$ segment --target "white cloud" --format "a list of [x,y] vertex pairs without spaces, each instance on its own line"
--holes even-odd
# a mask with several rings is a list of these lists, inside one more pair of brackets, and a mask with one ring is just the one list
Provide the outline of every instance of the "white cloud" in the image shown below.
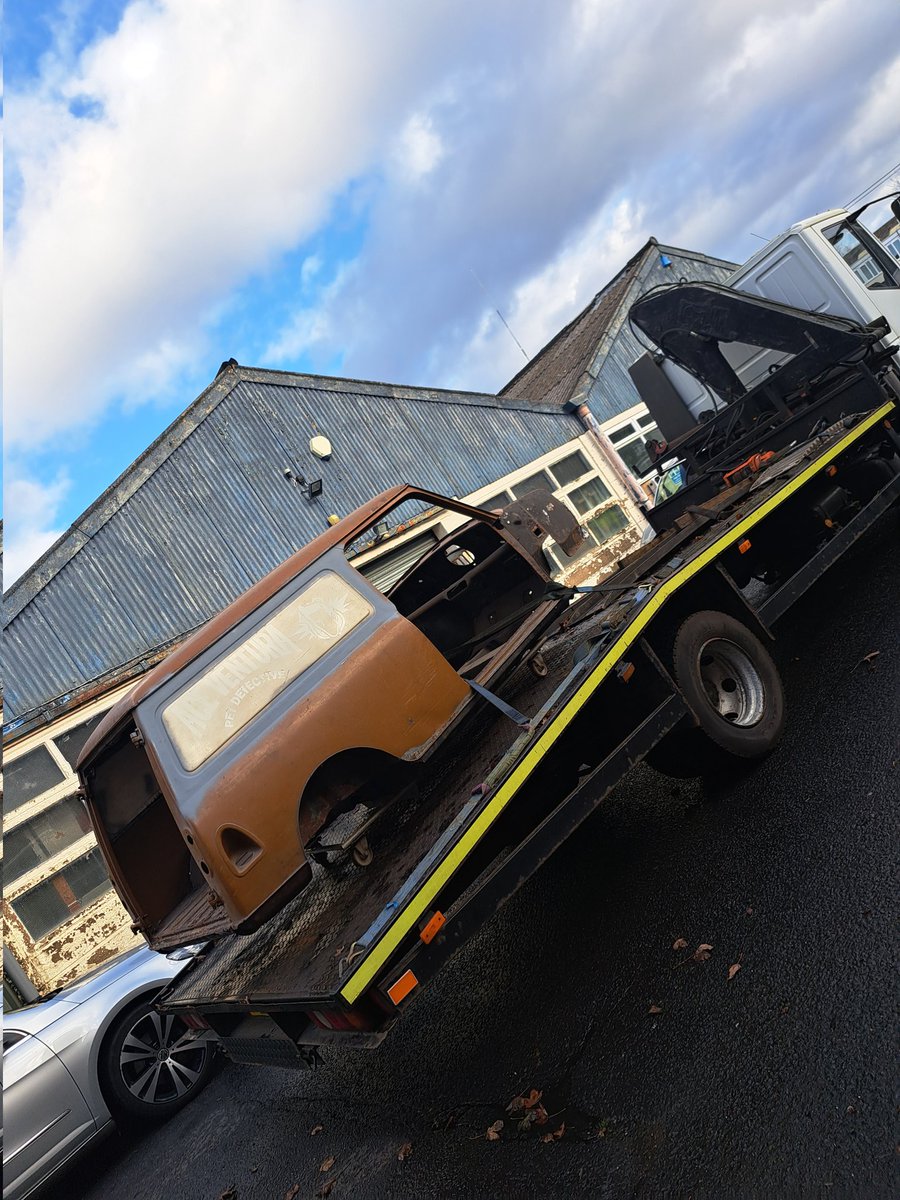
[[[14,210],[6,243],[6,439],[19,455],[103,420],[112,402],[133,406],[164,393],[201,359],[218,363],[214,326],[240,304],[252,321],[253,291],[240,292],[301,248],[296,300],[281,327],[256,330],[264,361],[290,367],[312,350],[323,363],[341,359],[345,373],[404,382],[495,389],[520,368],[523,358],[492,311],[498,306],[531,354],[577,312],[647,237],[740,259],[796,218],[846,200],[897,160],[896,114],[900,109],[900,16],[895,0],[870,0],[863,25],[854,0],[812,0],[801,7],[774,0],[659,5],[655,0],[571,0],[571,4],[397,4],[395,0],[256,0],[250,20],[245,0],[133,0],[116,32],[74,57],[69,31],[32,90],[7,96],[8,167]],[[341,262],[340,239],[322,238],[336,202],[363,181],[365,240],[355,257]]]
[[51,483],[44,484],[22,477],[7,478],[4,489],[4,508],[6,515],[3,561],[3,586],[5,591],[46,550],[60,537],[64,529],[56,527],[59,509],[70,486],[67,476],[62,470]]
[[[565,244],[549,264],[514,289],[502,314],[530,358],[536,353],[589,302],[603,284],[615,275],[643,242],[644,215],[642,209],[624,200],[604,207],[572,238]],[[499,387],[521,369],[525,362],[521,351],[494,311],[483,315],[478,329],[460,354],[456,375],[451,375],[451,386],[476,387],[476,380],[490,380],[493,387]]]
[[499,307],[528,351],[533,353],[593,295],[648,236],[723,257],[744,258],[759,245],[750,233],[773,235],[795,219],[840,203],[897,157],[891,117],[897,67],[900,12],[890,0],[876,1],[866,22],[879,36],[846,38],[856,16],[851,0],[820,0],[798,9],[774,0],[743,0],[727,6],[688,3],[675,7],[638,0],[627,6],[586,0],[568,10],[555,5],[551,19],[510,24],[502,44],[470,31],[474,51],[464,71],[440,81],[427,111],[430,131],[445,151],[427,172],[427,187],[395,185],[375,198],[366,245],[345,285],[321,299],[323,350],[342,351],[345,373],[412,383],[456,384],[490,391],[522,366],[522,356],[492,311]]
[[[222,296],[322,225],[334,197],[351,179],[371,168],[405,122],[434,65],[420,51],[435,42],[450,56],[459,45],[450,4],[411,7],[400,22],[387,0],[358,5],[346,0],[259,0],[249,20],[244,0],[138,0],[127,8],[118,31],[87,49],[68,73],[59,59],[47,59],[41,82],[29,93],[8,96],[8,153],[22,183],[6,249],[6,437],[16,447],[34,446],[73,426],[96,419],[115,395],[133,390],[141,361],[172,367],[203,346],[204,317]],[[75,119],[69,102],[87,98],[99,109],[95,119]],[[429,152],[425,128],[415,146],[420,170]]]
[[431,173],[445,155],[445,148],[442,139],[435,129],[431,117],[422,113],[414,113],[405,124],[399,136],[392,156],[394,166],[402,182],[414,184],[419,182]]

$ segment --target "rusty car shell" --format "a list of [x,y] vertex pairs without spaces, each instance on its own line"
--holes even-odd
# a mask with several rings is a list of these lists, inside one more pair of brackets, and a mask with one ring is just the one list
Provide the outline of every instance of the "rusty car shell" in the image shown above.
[[[450,734],[474,697],[467,678],[487,687],[518,662],[565,608],[565,600],[544,595],[550,578],[540,548],[549,533],[572,548],[582,535],[568,510],[546,493],[492,514],[407,485],[383,493],[301,549],[181,644],[104,717],[77,762],[83,794],[115,888],[151,947],[163,949],[223,933],[253,931],[309,882],[312,872],[305,848],[336,814],[359,802],[387,805],[413,768]],[[347,559],[347,547],[400,505],[410,499],[465,515],[467,523],[438,542],[384,596]]]

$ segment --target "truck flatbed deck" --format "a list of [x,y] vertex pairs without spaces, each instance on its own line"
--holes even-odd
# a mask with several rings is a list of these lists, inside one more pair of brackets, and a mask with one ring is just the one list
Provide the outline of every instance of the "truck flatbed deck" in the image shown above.
[[[458,750],[437,760],[417,795],[392,807],[369,837],[375,853],[372,865],[362,868],[348,861],[335,866],[314,863],[312,883],[279,914],[254,933],[246,936],[231,935],[214,944],[167,1000],[168,1007],[190,1007],[201,999],[222,1011],[244,1006],[275,1011],[281,1005],[332,1003],[408,895],[428,864],[438,860],[476,820],[486,801],[480,789],[489,774],[519,740],[521,732],[510,718],[485,703],[477,715],[477,738],[470,724],[470,754],[460,758]],[[538,678],[528,667],[521,667],[499,692],[507,702],[524,712],[537,712],[571,672],[573,651],[604,619],[598,614],[561,633],[544,652],[548,675]]]
[[[666,659],[676,632],[687,614],[710,609],[729,612],[766,638],[769,626],[900,496],[900,441],[890,422],[897,404],[880,390],[881,404],[841,420],[779,456],[769,469],[685,513],[678,525],[632,556],[601,588],[574,603],[542,651],[548,672],[540,679],[525,665],[498,690],[510,713],[484,703],[464,745],[436,761],[418,797],[396,805],[376,828],[372,866],[318,867],[311,885],[279,915],[249,937],[230,935],[213,945],[169,989],[162,1006],[208,1017],[229,1049],[230,1018],[269,1014],[293,1044],[339,1040],[341,1035],[307,1034],[284,1018],[317,1010],[349,1011],[371,997],[393,1020],[412,990],[427,980],[586,818],[630,768],[668,736],[697,721]],[[740,572],[787,513],[804,530],[807,510],[851,461],[856,462],[875,445],[885,465],[864,503],[856,501],[828,533],[763,585]],[[376,1044],[389,1024],[376,1033],[343,1035],[347,1043]]]

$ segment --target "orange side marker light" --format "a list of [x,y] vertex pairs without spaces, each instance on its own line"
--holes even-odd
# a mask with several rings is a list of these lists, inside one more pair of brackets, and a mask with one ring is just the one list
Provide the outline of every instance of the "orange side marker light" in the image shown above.
[[826,474],[831,477],[837,474],[837,466],[831,465],[826,468]]
[[418,984],[418,980],[413,971],[408,968],[393,985],[387,989],[388,996],[395,1005],[399,1005],[402,1001]]
[[744,554],[750,550],[752,544],[749,539],[743,539],[738,545],[739,553]]
[[436,935],[446,922],[446,919],[440,911],[436,911],[431,917],[421,931],[419,936],[421,941],[425,944],[430,944]]

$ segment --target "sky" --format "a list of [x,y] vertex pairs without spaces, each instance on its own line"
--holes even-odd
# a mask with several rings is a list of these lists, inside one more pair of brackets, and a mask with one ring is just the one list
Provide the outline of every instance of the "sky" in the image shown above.
[[900,7],[895,0],[730,0],[727,5],[698,0],[495,0],[488,4],[429,0],[7,0],[4,13],[4,579],[8,588],[212,380],[221,362],[441,387],[495,391],[525,364],[521,351],[497,317],[498,307],[529,356],[576,314],[647,238],[739,261],[795,220],[846,203],[885,175],[888,185],[900,169]]

